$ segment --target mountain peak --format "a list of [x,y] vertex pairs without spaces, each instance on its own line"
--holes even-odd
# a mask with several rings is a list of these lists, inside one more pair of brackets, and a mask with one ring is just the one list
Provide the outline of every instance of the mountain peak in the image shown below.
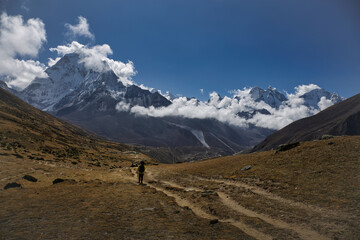
[[264,90],[261,88],[256,86],[251,89],[250,92],[251,97],[257,102],[263,101],[267,104],[274,108],[278,108],[283,102],[287,100],[285,96],[274,88],[270,86],[265,90]]

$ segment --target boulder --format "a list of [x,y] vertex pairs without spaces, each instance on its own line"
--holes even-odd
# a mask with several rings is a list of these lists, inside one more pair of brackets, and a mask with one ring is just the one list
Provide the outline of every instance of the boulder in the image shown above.
[[61,183],[59,182],[63,182],[66,180],[59,178],[58,178],[54,180],[53,183],[54,184]]
[[54,180],[53,183],[54,184],[61,183],[62,182],[66,182],[64,181],[71,183],[76,183],[76,180],[72,179],[64,179],[58,178]]
[[19,188],[17,187],[21,188],[21,184],[15,183],[17,182],[14,182],[6,184],[6,186],[4,188],[5,190],[11,188]]
[[246,171],[252,169],[253,166],[252,165],[248,165],[246,166],[241,169],[242,171]]
[[217,219],[212,219],[214,220],[210,220],[210,224],[215,224],[219,222],[219,220]]
[[277,149],[276,148],[275,153],[282,151],[287,151],[300,145],[300,143],[298,142],[294,142],[296,143],[283,144],[279,145]]
[[38,180],[34,177],[30,175],[25,175],[24,174],[23,179],[33,182],[37,182]]

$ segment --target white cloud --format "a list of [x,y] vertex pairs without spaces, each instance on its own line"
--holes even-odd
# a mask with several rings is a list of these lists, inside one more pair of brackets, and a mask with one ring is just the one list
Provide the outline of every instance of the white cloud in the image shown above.
[[25,23],[21,15],[14,16],[10,16],[3,12],[0,17],[0,74],[7,75],[12,80],[8,82],[9,86],[19,89],[23,89],[36,77],[46,77],[45,68],[46,66],[37,61],[31,60],[24,60],[18,58],[20,57],[36,57],[44,42],[46,42],[46,36],[45,25],[40,19],[34,18],[29,19]]
[[130,110],[130,104],[128,104],[124,102],[120,101],[121,102],[117,103],[116,108],[115,106],[116,110],[120,111],[124,111],[126,112]]
[[311,91],[315,89],[320,89],[320,87],[314,84],[310,84],[308,85],[300,85],[296,87],[295,88],[295,95],[300,96]]
[[[319,87],[313,84],[308,85],[302,85],[295,88],[295,94],[287,94],[288,98],[278,109],[274,108],[262,101],[256,102],[251,96],[250,89],[246,88],[232,91],[232,97],[225,96],[223,99],[215,92],[209,93],[209,102],[203,102],[196,99],[188,99],[184,97],[179,97],[173,100],[170,106],[158,108],[151,107],[147,108],[140,106],[135,106],[127,110],[137,115],[143,115],[155,117],[177,116],[179,117],[205,119],[210,118],[226,123],[241,127],[246,127],[250,124],[260,127],[277,130],[299,119],[313,115],[327,107],[330,106],[331,100],[322,97],[319,103],[319,109],[308,108],[304,103],[304,99],[299,97],[304,94]],[[238,113],[245,112],[254,114],[252,118],[247,119],[239,117]],[[269,114],[265,114],[263,110],[266,110]]]
[[130,111],[135,114],[141,115],[145,115],[154,117],[177,116],[188,118],[206,119],[207,118],[217,119],[217,120],[238,126],[242,127],[246,127],[247,125],[244,119],[242,119],[235,115],[230,109],[226,108],[216,108],[215,106],[193,99],[188,100],[186,97],[181,97],[173,100],[172,104],[167,107],[155,108],[151,106],[147,108],[140,106],[136,106],[132,107]]
[[203,94],[204,93],[204,89],[200,89],[200,93]]
[[131,80],[132,78],[132,76],[136,75],[136,73],[134,65],[132,61],[128,61],[127,63],[124,63],[120,61],[116,61],[112,59],[108,59],[108,58],[104,60],[106,60],[110,67],[119,78],[120,81],[126,86],[132,85],[135,83]]
[[65,24],[65,27],[69,30],[68,34],[74,36],[74,37],[78,36],[82,36],[87,37],[93,40],[95,37],[89,30],[89,25],[86,18],[79,16],[78,19],[79,21],[77,25]]
[[318,107],[321,109],[319,110],[323,110],[333,105],[334,104],[331,99],[326,99],[326,97],[321,97],[320,102],[319,100]]
[[[111,69],[118,76],[120,81],[126,86],[134,84],[132,78],[136,73],[135,68],[133,62],[129,61],[125,63],[108,58],[108,55],[111,55],[113,53],[109,45],[107,44],[91,46],[87,46],[79,43],[75,41],[66,45],[61,45],[54,48],[50,48],[50,51],[57,52],[58,55],[62,57],[66,54],[73,53],[79,54],[80,62],[83,62],[86,68],[99,72],[104,71]],[[55,61],[53,59],[49,59],[49,63],[51,64]]]
[[7,59],[9,60],[3,61],[0,60],[0,72],[5,75],[10,76],[10,80],[7,83],[9,86],[19,90],[23,89],[29,85],[31,81],[37,77],[47,77],[47,75],[44,71],[46,66],[37,61],[31,60]]

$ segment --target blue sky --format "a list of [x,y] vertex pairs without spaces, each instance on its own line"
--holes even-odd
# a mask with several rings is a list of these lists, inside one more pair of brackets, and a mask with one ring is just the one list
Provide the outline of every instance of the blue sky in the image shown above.
[[[168,90],[172,93],[202,99],[208,98],[208,92],[216,91],[225,96],[229,90],[253,86],[265,88],[270,85],[280,90],[292,91],[297,85],[314,83],[329,91],[335,91],[343,96],[348,97],[359,93],[360,87],[360,2],[356,0],[314,0],[310,1],[290,0],[196,0],[189,1],[157,0],[105,0],[101,1],[79,0],[0,0],[0,10],[10,15],[22,15],[24,19],[39,18],[44,22],[46,31],[46,41],[40,51],[37,59],[46,64],[47,58],[56,56],[48,49],[71,42],[65,24],[77,24],[79,15],[85,17],[90,25],[90,31],[95,35],[94,39],[82,37],[75,39],[84,45],[109,44],[113,52],[111,58],[125,62],[132,60],[138,73],[132,80],[138,83],[164,91]],[[200,94],[200,89],[204,89],[204,95]]]

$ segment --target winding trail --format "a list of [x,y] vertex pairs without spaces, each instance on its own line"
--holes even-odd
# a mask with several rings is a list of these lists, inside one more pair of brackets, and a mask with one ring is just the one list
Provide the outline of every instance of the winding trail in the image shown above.
[[[182,207],[187,207],[192,210],[194,214],[202,218],[208,219],[209,220],[218,219],[218,220],[219,222],[228,223],[238,228],[248,235],[260,240],[269,240],[273,239],[272,237],[259,231],[240,221],[236,221],[236,220],[230,218],[228,219],[220,219],[216,216],[205,212],[199,207],[187,200],[163,188],[157,186],[153,184],[149,183],[148,185],[153,188],[157,190],[162,192],[168,196],[174,198],[177,204]],[[171,182],[166,182],[166,184],[176,188],[180,185],[169,183]]]
[[[228,219],[220,219],[216,216],[205,212],[200,207],[181,197],[167,190],[163,187],[161,187],[151,182],[156,182],[171,186],[177,188],[183,189],[184,191],[188,191],[188,189],[181,186],[175,183],[164,181],[161,182],[155,179],[152,173],[148,171],[147,176],[149,180],[147,184],[148,186],[157,190],[158,191],[162,192],[168,196],[173,198],[178,205],[182,207],[188,207],[193,213],[199,217],[210,220],[216,219],[220,222],[227,223],[232,225],[238,228],[248,235],[253,237],[259,240],[270,240],[274,239],[270,236],[257,230],[242,222],[230,218]],[[202,189],[196,188],[190,188],[196,191],[203,191]],[[132,169],[131,172],[134,175],[136,175],[136,170]]]

